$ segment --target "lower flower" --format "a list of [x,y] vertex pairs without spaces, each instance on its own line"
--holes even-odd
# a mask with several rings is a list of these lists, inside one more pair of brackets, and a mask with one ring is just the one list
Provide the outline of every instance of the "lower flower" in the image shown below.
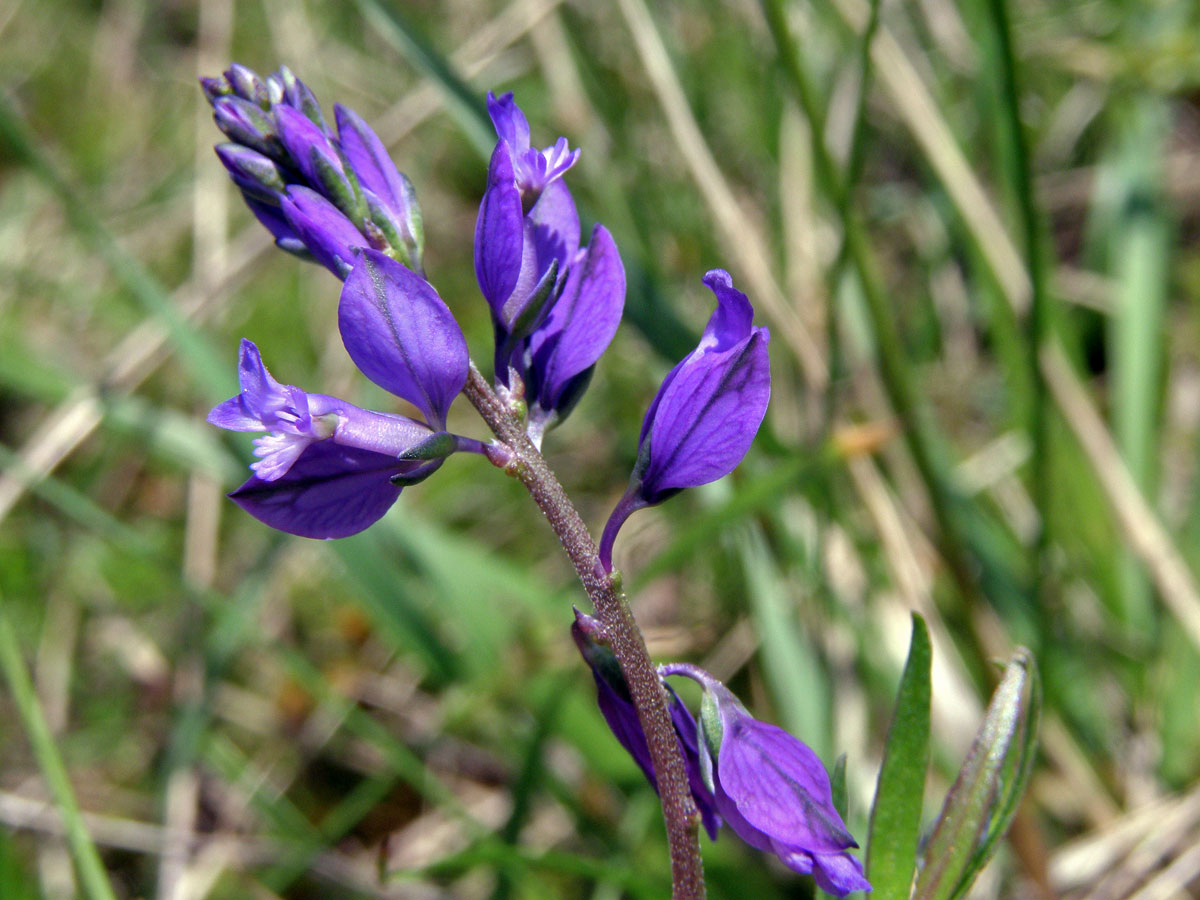
[[372,525],[392,506],[404,486],[417,483],[432,474],[450,453],[461,451],[484,452],[480,442],[434,430],[421,421],[402,416],[365,410],[329,395],[307,393],[294,386],[280,384],[268,372],[254,343],[243,339],[239,364],[240,393],[213,408],[207,420],[228,430],[268,432],[255,440],[256,462],[251,465],[254,475],[229,496],[245,510],[269,526],[300,536],[323,539],[350,536]]
[[848,851],[858,846],[834,806],[829,778],[820,760],[806,744],[776,726],[754,719],[737,698],[721,683],[702,670],[684,663],[659,667],[663,675],[684,675],[704,687],[700,725],[702,774],[712,790],[716,810],[739,837],[757,849],[775,854],[786,866],[801,874],[811,874],[822,891],[839,896],[871,889],[859,861]]

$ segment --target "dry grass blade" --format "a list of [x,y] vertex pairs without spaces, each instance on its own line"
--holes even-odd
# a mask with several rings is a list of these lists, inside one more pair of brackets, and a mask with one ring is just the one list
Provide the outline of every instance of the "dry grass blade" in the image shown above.
[[1119,453],[1110,433],[1069,365],[1061,346],[1053,344],[1043,349],[1040,361],[1048,385],[1068,424],[1083,447],[1095,470],[1105,494],[1132,548],[1149,571],[1165,603],[1182,626],[1191,641],[1200,649],[1200,593],[1193,575],[1134,481]]
[[721,172],[693,115],[653,19],[643,0],[620,0],[620,5],[643,65],[661,105],[676,143],[711,211],[725,246],[745,273],[752,295],[777,325],[800,364],[809,387],[816,392],[823,390],[829,377],[825,361],[794,306],[784,294],[774,277],[764,248],[768,245],[760,229],[740,207],[727,181]]
[[[897,39],[886,26],[880,25],[871,49],[871,56],[877,78],[894,102],[897,113],[909,129],[953,200],[968,228],[978,237],[978,245],[1015,310],[1023,314],[1030,305],[1031,285],[1024,264],[985,190],[976,177],[928,89]],[[835,8],[852,28],[861,32],[867,23],[868,7],[862,0],[834,0]]]
[[1139,890],[1129,896],[1127,900],[1168,900],[1187,897],[1186,888],[1200,876],[1200,835],[1193,835],[1187,843],[1187,848]]
[[[1085,896],[1084,900],[1120,900],[1127,897],[1153,872],[1157,869],[1162,861],[1178,848],[1194,849],[1194,831],[1200,819],[1200,792],[1194,792],[1155,820],[1139,835],[1141,839],[1119,863],[1113,867],[1109,875],[1097,883]],[[1168,878],[1178,886],[1177,874]],[[1182,859],[1189,855],[1185,850]]]

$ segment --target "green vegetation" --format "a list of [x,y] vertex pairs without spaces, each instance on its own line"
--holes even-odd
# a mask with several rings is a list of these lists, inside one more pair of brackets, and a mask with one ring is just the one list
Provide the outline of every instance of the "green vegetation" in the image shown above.
[[[905,807],[873,823],[885,838],[871,861],[891,896],[904,896],[917,833],[936,817],[1011,657],[1009,691],[1027,672],[1016,646],[1028,647],[1041,674],[1041,745],[1033,760],[1023,731],[1003,761],[977,756],[955,795],[964,809],[997,789],[1014,826],[976,886],[977,896],[1175,897],[1200,875],[1200,587],[1200,257],[1193,239],[1200,221],[1200,11],[1190,2],[937,0],[873,7],[861,0],[583,4],[540,0],[168,3],[29,0],[0,9],[0,809],[0,896],[19,898],[660,898],[669,886],[658,802],[595,710],[593,684],[568,635],[572,606],[586,601],[552,534],[518,483],[465,453],[407,493],[377,528],[344,542],[318,543],[272,533],[221,497],[244,478],[250,443],[204,424],[206,410],[233,392],[238,338],[253,337],[279,380],[383,408],[390,400],[355,371],[336,336],[337,280],[276,250],[236,197],[210,147],[220,138],[195,81],[236,59],[264,73],[288,63],[326,104],[350,104],[374,124],[419,192],[427,231],[426,270],[486,365],[492,332],[471,264],[471,235],[491,140],[481,101],[487,89],[514,90],[543,145],[563,133],[585,153],[570,181],[584,218],[611,228],[630,276],[626,320],[578,410],[546,439],[547,456],[595,532],[626,485],[645,404],[712,310],[702,273],[727,267],[772,331],[773,399],[762,434],[734,476],[631,518],[614,555],[656,657],[693,660],[729,682],[758,716],[794,730],[832,765],[844,752],[847,824],[863,838],[894,707],[896,743],[932,761],[919,817],[920,771],[894,758],[884,783]],[[711,898],[794,898],[810,885],[729,836],[704,846]],[[931,839],[959,847],[950,867],[915,882],[921,896],[946,897],[979,860],[950,824]],[[486,429],[461,402],[450,428],[482,439]],[[1006,789],[1028,764],[1034,775],[1022,805]],[[1003,730],[1013,702],[1003,694],[986,727]]]

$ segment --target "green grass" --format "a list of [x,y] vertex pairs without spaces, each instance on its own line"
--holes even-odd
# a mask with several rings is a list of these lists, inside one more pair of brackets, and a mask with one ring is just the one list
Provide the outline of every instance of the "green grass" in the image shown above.
[[[389,401],[354,372],[335,334],[336,280],[272,249],[224,179],[195,77],[236,59],[264,72],[288,63],[325,103],[346,102],[377,124],[424,205],[428,274],[461,322],[476,360],[489,360],[490,324],[473,276],[472,234],[490,138],[481,100],[488,89],[515,90],[542,145],[562,134],[585,151],[570,183],[586,222],[604,221],[620,245],[630,285],[625,322],[578,409],[545,443],[550,460],[596,533],[629,477],[643,411],[663,374],[692,344],[711,308],[702,273],[728,267],[772,330],[773,399],[763,433],[733,477],[631,518],[615,552],[657,659],[692,659],[731,683],[755,714],[795,730],[829,762],[846,753],[847,823],[863,842],[915,610],[930,626],[933,677],[923,831],[938,812],[1013,648],[1029,646],[1042,676],[1042,748],[1010,842],[979,882],[988,895],[1131,895],[1146,882],[1183,889],[1200,819],[1179,803],[1200,773],[1197,432],[1200,260],[1194,248],[1200,20],[1189,2],[865,4],[847,0],[578,4],[516,2],[100,4],[56,0],[0,11],[0,646],[7,688],[0,699],[0,883],[16,897],[661,897],[668,891],[665,843],[654,797],[595,711],[591,680],[567,636],[572,606],[586,601],[552,535],[520,486],[478,459],[452,459],[366,535],[330,545],[273,535],[221,497],[244,475],[249,443],[209,429],[203,415],[233,389],[238,338],[254,338],[279,380],[377,406]],[[796,897],[805,884],[728,835],[704,848],[712,898]],[[1090,869],[1069,852],[1126,822],[1136,839],[1098,844]],[[451,426],[482,438],[482,426],[463,403]],[[887,888],[900,894],[908,857],[902,848]]]

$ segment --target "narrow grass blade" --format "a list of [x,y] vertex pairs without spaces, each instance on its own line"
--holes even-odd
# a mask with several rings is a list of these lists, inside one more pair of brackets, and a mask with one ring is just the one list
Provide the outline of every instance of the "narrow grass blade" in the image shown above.
[[0,830],[0,885],[4,886],[6,900],[42,900],[43,895],[40,891],[34,878],[27,873],[23,857],[27,855],[20,852],[15,845],[14,837],[11,833]]
[[1032,654],[1019,647],[1010,661],[956,781],[949,790],[940,816],[921,856],[920,871],[912,900],[956,900],[964,895],[1010,825],[1032,770],[1041,702],[1040,678]]
[[913,614],[912,634],[908,658],[902,676],[893,717],[888,734],[869,825],[866,869],[875,900],[907,900],[911,890],[919,837],[925,780],[929,759],[931,684],[931,647],[927,627],[919,615]]
[[742,548],[751,613],[760,642],[764,669],[785,729],[800,737],[823,759],[829,759],[831,737],[828,681],[812,645],[798,630],[793,606],[785,588],[786,582],[769,553],[762,535],[756,527],[743,539]]
[[1030,314],[1026,325],[1028,380],[1033,389],[1029,427],[1033,451],[1032,495],[1039,512],[1040,526],[1035,547],[1038,570],[1032,586],[1036,592],[1045,584],[1046,553],[1048,546],[1048,513],[1052,484],[1049,468],[1049,397],[1039,363],[1039,352],[1050,334],[1053,310],[1047,284],[1047,272],[1054,246],[1044,237],[1040,213],[1037,207],[1032,170],[1032,155],[1021,118],[1017,58],[1013,44],[1007,0],[990,0],[988,7],[995,50],[990,66],[999,83],[999,124],[1002,136],[1001,144],[1009,152],[1008,170],[1024,243],[1024,258],[1030,283]]
[[365,20],[388,43],[443,91],[448,105],[472,145],[484,159],[489,157],[497,142],[480,97],[455,71],[453,65],[434,49],[416,27],[402,15],[396,4],[372,0],[357,0],[357,4]]
[[21,654],[16,635],[10,621],[4,599],[0,596],[0,665],[13,696],[22,725],[29,740],[35,758],[49,789],[51,797],[63,820],[68,843],[85,895],[92,900],[117,900],[96,848],[86,827],[64,764],[51,734]]
[[[1162,105],[1139,96],[1128,113],[1115,176],[1118,184],[1117,213],[1110,239],[1110,259],[1114,269],[1116,288],[1114,316],[1108,321],[1112,371],[1112,411],[1114,436],[1132,475],[1146,496],[1153,496],[1158,445],[1161,380],[1165,344],[1162,331],[1170,272],[1169,227],[1161,200],[1159,162],[1168,125]],[[1120,561],[1121,615],[1132,635],[1144,640],[1153,632],[1154,611],[1148,578],[1132,552],[1123,548]]]

